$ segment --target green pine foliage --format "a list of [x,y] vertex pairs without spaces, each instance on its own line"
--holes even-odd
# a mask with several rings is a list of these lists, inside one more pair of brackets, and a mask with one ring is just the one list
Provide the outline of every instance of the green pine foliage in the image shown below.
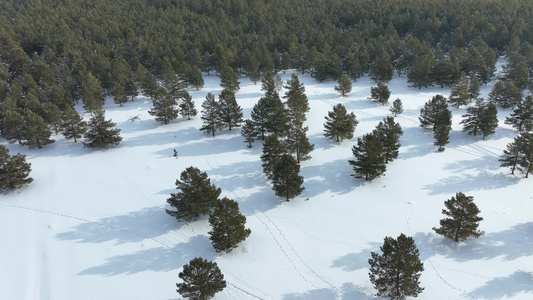
[[501,163],[500,167],[511,167],[511,174],[514,174],[514,171],[517,170],[524,174],[527,179],[529,175],[533,170],[533,133],[529,132],[521,132],[519,136],[515,137],[514,142],[509,143],[504,150],[502,155],[499,160]]
[[255,132],[257,133],[261,140],[264,140],[267,132],[267,125],[269,116],[268,103],[270,100],[266,97],[261,97],[258,101],[253,107],[251,113],[251,119],[253,123]]
[[451,106],[456,106],[454,107],[458,108],[463,105],[467,104],[470,98],[470,92],[469,94],[468,87],[469,83],[468,78],[464,75],[462,75],[460,79],[457,83],[453,84],[451,89],[451,93],[448,99],[448,103],[449,102]]
[[425,103],[424,107],[420,110],[420,114],[419,119],[421,127],[429,128],[435,130],[436,126],[443,125],[451,126],[451,113],[448,108],[447,102],[445,97],[439,94],[435,95],[437,96],[432,97],[429,101]]
[[102,109],[101,111],[95,112],[93,116],[90,120],[88,124],[88,130],[85,132],[84,137],[85,141],[83,143],[85,147],[92,148],[100,148],[118,145],[122,140],[120,133],[121,129],[115,128],[116,124],[110,120],[105,120],[105,113]]
[[274,165],[272,183],[272,187],[275,192],[276,196],[283,197],[287,201],[301,194],[305,188],[302,185],[304,181],[304,177],[299,175],[300,167],[298,163],[294,157],[289,154],[283,154],[279,157],[279,161]]
[[41,148],[46,145],[50,144],[54,142],[50,137],[52,133],[48,126],[44,121],[42,117],[35,113],[30,110],[26,110],[24,118],[23,135],[23,140],[22,145],[28,145],[30,149],[35,148]]
[[419,251],[412,237],[405,236],[403,233],[396,239],[385,236],[383,246],[380,247],[382,254],[371,252],[371,259],[368,260],[370,267],[369,277],[377,292],[376,296],[381,297],[386,297],[393,300],[403,300],[409,297],[416,297],[423,292],[424,288],[420,286],[420,278],[421,274],[424,270],[423,264],[420,260],[419,255]]
[[15,155],[9,155],[9,151],[4,145],[0,145],[0,191],[12,190],[19,188],[32,182],[33,180],[29,175],[31,171],[31,163],[26,162],[26,156],[19,153]]
[[148,111],[150,115],[154,116],[156,121],[166,125],[167,124],[178,117],[179,112],[175,98],[168,92],[164,88],[160,87],[155,94],[152,101],[153,108]]
[[446,208],[441,211],[447,217],[440,220],[440,228],[432,228],[436,233],[442,235],[447,238],[451,239],[455,242],[460,242],[472,237],[476,238],[485,233],[478,230],[479,222],[483,220],[483,218],[478,216],[480,211],[474,201],[473,196],[467,196],[459,191],[456,196],[444,202]]
[[179,105],[179,113],[188,120],[190,120],[197,115],[197,111],[195,108],[195,104],[191,96],[187,93],[188,94],[184,95],[183,100]]
[[434,143],[435,146],[438,146],[438,151],[442,152],[446,149],[443,147],[449,143],[449,134],[451,130],[451,126],[444,124],[439,124],[434,127],[434,132],[433,132],[435,140]]
[[394,100],[390,109],[391,112],[394,116],[395,118],[398,114],[402,114],[404,111],[403,104],[400,98],[398,98]]
[[385,159],[385,163],[391,162],[398,157],[399,153],[400,143],[400,136],[403,135],[403,131],[399,123],[395,122],[393,117],[390,116],[383,119],[376,127],[373,131],[373,134],[377,136],[381,140],[383,154]]
[[202,172],[197,168],[192,166],[185,169],[180,175],[180,179],[176,179],[176,188],[181,191],[177,193],[171,193],[170,199],[169,197],[166,202],[177,210],[165,210],[168,214],[174,217],[179,221],[194,221],[204,215],[208,215],[216,204],[221,193],[221,189],[212,184],[206,172]]
[[274,96],[272,97],[266,97],[266,116],[265,125],[266,131],[270,134],[274,134],[280,137],[285,137],[289,128],[290,117],[290,113],[288,109],[286,109],[283,103],[279,97]]
[[243,120],[243,110],[238,104],[236,100],[234,92],[228,89],[224,89],[219,96],[219,100],[218,104],[219,108],[219,120],[231,131],[235,127],[240,127]]
[[87,129],[87,124],[77,112],[69,105],[64,111],[62,117],[62,122],[60,127],[62,135],[68,140],[73,138],[75,143],[84,135]]
[[480,95],[480,86],[479,79],[475,75],[471,77],[469,82],[468,91],[470,101],[474,99],[477,99]]
[[265,141],[263,142],[263,146],[261,158],[263,170],[268,179],[272,179],[274,176],[274,172],[275,168],[279,161],[282,155],[286,154],[287,150],[285,144],[279,139],[277,135],[273,134],[265,138]]
[[510,125],[519,131],[531,131],[533,128],[533,98],[530,94],[517,104],[517,105],[513,112],[508,116],[504,122],[505,124]]
[[496,105],[505,109],[514,107],[520,103],[523,97],[523,93],[521,89],[516,86],[513,82],[505,81],[498,81],[493,87],[489,95],[489,101],[496,104]]
[[308,131],[308,127],[303,127],[296,124],[290,127],[288,134],[284,142],[286,146],[288,152],[294,155],[298,163],[302,161],[308,160],[311,158],[310,154],[314,149],[314,144],[310,143],[306,133]]
[[199,129],[207,134],[212,134],[212,136],[215,136],[216,131],[220,130],[224,124],[220,117],[220,104],[216,100],[214,94],[208,93],[202,105],[202,114],[201,118],[203,122],[203,126]]
[[240,213],[238,203],[231,199],[225,197],[217,201],[209,217],[209,223],[213,229],[209,233],[213,246],[217,252],[224,252],[229,253],[250,235],[251,230],[245,227],[246,221],[246,217]]
[[17,143],[22,144],[23,140],[24,130],[24,118],[17,110],[13,109],[8,109],[5,113],[4,117],[2,121],[2,134],[5,139],[10,143],[19,142]]
[[479,133],[483,136],[483,140],[487,136],[493,134],[498,126],[497,109],[496,105],[493,103],[485,103],[483,98],[477,98],[475,106],[467,108],[467,113],[462,116],[463,120],[459,123],[463,125],[463,131],[475,136]]
[[223,89],[233,92],[231,93],[236,93],[240,88],[240,83],[238,74],[231,68],[227,65],[224,65],[222,68],[220,77],[221,83],[220,81],[220,85]]
[[83,74],[83,80],[81,86],[81,96],[84,106],[83,106],[86,111],[92,114],[92,113],[100,111],[105,100],[103,91],[100,80],[95,77],[91,73]]
[[183,297],[193,300],[207,300],[212,298],[217,293],[222,291],[226,286],[226,282],[222,273],[216,262],[209,261],[200,257],[196,257],[183,266],[183,270],[177,276],[184,282],[176,283],[178,293]]
[[391,93],[387,85],[386,85],[381,81],[379,81],[376,87],[372,87],[371,90],[371,95],[370,99],[382,105],[386,105],[388,102]]
[[362,138],[358,138],[357,145],[352,146],[352,152],[356,160],[349,160],[348,162],[353,166],[354,174],[352,174],[355,178],[362,179],[369,181],[378,178],[385,173],[386,169],[385,156],[383,153],[383,146],[379,137],[374,134],[365,134]]
[[290,80],[287,81],[287,85],[285,86],[286,92],[284,98],[286,99],[286,103],[288,110],[288,114],[290,122],[294,126],[301,126],[306,120],[306,113],[310,110],[307,96],[305,93],[305,89],[304,85],[300,82],[298,76],[293,73]]
[[340,103],[334,106],[332,111],[329,111],[327,116],[325,116],[326,121],[324,124],[324,136],[336,141],[339,142],[345,139],[349,139],[353,138],[354,133],[355,129],[359,122],[358,122],[354,113],[348,113],[345,106]]
[[350,78],[349,78],[347,74],[342,74],[337,80],[338,85],[334,86],[334,90],[339,93],[340,93],[342,97],[346,97],[352,90],[352,82]]
[[483,139],[488,136],[494,134],[499,122],[497,115],[497,106],[493,103],[488,103],[482,111],[480,121],[480,130],[482,134]]
[[253,122],[251,119],[247,119],[244,121],[244,125],[243,125],[241,130],[241,134],[244,138],[244,142],[247,143],[247,148],[251,148],[253,143],[254,143],[258,135],[258,133],[255,129]]

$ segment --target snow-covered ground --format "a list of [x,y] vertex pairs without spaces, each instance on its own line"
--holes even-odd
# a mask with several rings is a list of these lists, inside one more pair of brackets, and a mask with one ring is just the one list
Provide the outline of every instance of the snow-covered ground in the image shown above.
[[[401,233],[415,237],[425,269],[420,282],[425,289],[418,299],[533,299],[533,180],[510,174],[508,169],[499,167],[498,157],[518,133],[502,122],[511,110],[499,110],[500,125],[496,132],[485,140],[461,132],[460,120],[467,108],[453,109],[453,130],[445,152],[438,152],[431,133],[419,127],[418,117],[421,106],[436,94],[449,95],[449,89],[432,88],[419,90],[407,87],[405,76],[390,81],[391,101],[399,97],[406,111],[396,118],[404,130],[399,158],[388,165],[385,176],[370,182],[354,179],[348,160],[353,158],[351,148],[357,138],[370,131],[389,113],[389,106],[380,106],[367,99],[375,83],[364,77],[356,81],[349,96],[343,99],[332,89],[336,82],[318,83],[307,75],[298,75],[305,86],[311,109],[308,114],[309,138],[315,145],[311,160],[301,163],[301,174],[305,177],[304,193],[289,203],[275,196],[260,166],[261,142],[248,150],[239,129],[221,132],[214,138],[197,130],[201,125],[200,115],[190,122],[181,118],[168,125],[160,125],[147,112],[152,103],[142,96],[120,108],[110,100],[106,103],[106,118],[116,122],[124,139],[118,147],[105,150],[88,149],[57,136],[54,144],[34,150],[0,141],[10,149],[11,154],[24,153],[32,164],[34,182],[22,189],[0,196],[0,299],[180,299],[175,287],[181,267],[191,259],[199,256],[217,262],[229,284],[215,299],[374,299],[375,291],[368,278],[368,261],[371,251],[378,251],[385,236],[397,237]],[[183,170],[191,165],[208,173],[213,184],[222,189],[222,195],[237,200],[253,234],[230,254],[218,254],[213,250],[207,233],[210,229],[206,218],[188,224],[180,223],[165,213],[166,200],[175,190],[175,181]],[[436,235],[431,228],[439,225],[443,203],[458,191],[473,196],[484,219],[479,227],[486,232],[482,237],[457,244]],[[336,144],[323,136],[324,115],[337,103],[343,103],[360,121],[353,139]],[[241,88],[236,97],[247,118],[253,106],[262,95],[259,85],[241,77]],[[190,92],[199,111],[208,91],[218,95],[221,90],[218,77],[206,76],[204,89]],[[482,87],[482,96],[487,97],[490,85]],[[140,121],[130,122],[129,117],[140,115]],[[179,152],[179,158],[173,158],[173,148]],[[288,80],[290,72],[281,76]]]

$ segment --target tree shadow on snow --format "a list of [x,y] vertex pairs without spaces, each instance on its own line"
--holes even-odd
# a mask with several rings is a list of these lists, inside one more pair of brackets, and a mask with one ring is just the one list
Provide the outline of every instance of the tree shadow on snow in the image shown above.
[[170,157],[173,153],[173,149],[178,150],[178,159],[185,159],[189,157],[201,156],[219,154],[230,152],[235,152],[241,150],[246,149],[240,135],[227,138],[227,136],[219,137],[214,137],[192,138],[190,137],[185,139],[182,136],[178,137],[182,132],[174,134],[176,135],[172,147],[154,152],[155,154],[159,154],[163,157]]
[[198,249],[212,249],[209,237],[202,235],[198,235],[191,238],[186,242],[178,244],[172,248],[164,247],[152,248],[138,251],[132,254],[119,255],[107,259],[106,263],[100,266],[91,267],[79,273],[79,275],[100,275],[113,276],[121,274],[133,274],[148,271],[174,271],[180,268],[194,258],[200,255],[203,258],[212,261],[215,257],[215,251],[202,251],[199,253]]
[[305,189],[303,193],[306,197],[314,197],[328,191],[339,194],[345,194],[364,184],[364,180],[354,178],[352,175],[353,173],[353,169],[346,159],[340,159],[316,166],[302,167],[300,175],[304,176],[304,183]]
[[502,174],[493,174],[483,170],[473,176],[473,174],[453,175],[441,179],[436,183],[424,186],[423,189],[428,190],[430,195],[448,194],[454,193],[458,191],[467,192],[478,190],[488,190],[504,188],[518,183],[520,179],[514,175]]
[[498,257],[511,261],[522,257],[533,256],[533,238],[530,233],[533,232],[533,222],[518,224],[507,230],[486,234],[476,239],[470,239],[464,242],[457,243],[432,233],[418,233],[413,236],[420,251],[421,259],[425,260],[435,255],[443,255],[460,262],[464,262],[472,260],[489,260]]
[[60,240],[71,240],[80,243],[100,243],[114,241],[116,245],[126,243],[139,242],[148,239],[152,239],[165,234],[170,231],[179,229],[185,223],[179,223],[173,218],[166,213],[164,208],[158,206],[154,206],[123,215],[108,217],[95,221],[87,221],[75,226],[73,230],[57,234],[56,237]]
[[403,134],[400,138],[400,142],[401,146],[399,150],[399,154],[398,159],[407,159],[411,158],[420,157],[433,153],[438,150],[433,144],[434,140],[431,131],[418,127],[409,127],[403,129]]
[[533,293],[533,274],[521,270],[519,270],[506,277],[498,277],[488,281],[485,285],[480,287],[468,294],[475,299],[495,299],[510,298],[520,293]]
[[201,131],[200,133],[196,127],[190,127],[185,129],[181,129],[178,131],[171,131],[155,133],[149,133],[135,137],[124,139],[121,143],[122,146],[127,147],[148,146],[155,145],[160,145],[173,144],[177,145],[188,142],[191,140],[195,140],[201,136]]
[[349,272],[354,271],[361,269],[368,268],[369,266],[368,259],[372,258],[371,257],[371,251],[379,251],[380,243],[370,243],[370,247],[364,250],[362,250],[357,253],[350,253],[338,258],[333,261],[332,266],[336,268],[340,268],[345,271]]
[[[340,293],[331,289],[323,288],[321,289],[316,289],[308,291],[304,293],[295,293],[287,294],[283,295],[283,300],[306,300],[308,299],[313,300],[334,299],[338,299]],[[340,299],[345,300],[350,300],[354,299],[363,300],[373,299],[373,297],[368,295],[364,288],[357,286],[352,283],[344,283],[340,289],[341,297]]]

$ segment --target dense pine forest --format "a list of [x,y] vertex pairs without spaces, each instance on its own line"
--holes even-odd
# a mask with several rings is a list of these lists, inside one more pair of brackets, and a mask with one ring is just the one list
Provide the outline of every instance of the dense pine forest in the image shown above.
[[419,0],[397,1],[371,0],[346,1],[340,0],[265,0],[257,1],[235,0],[127,0],[107,1],[37,0],[23,1],[5,0],[0,3],[0,125],[2,136],[12,142],[24,140],[15,126],[31,116],[36,127],[42,123],[57,131],[61,122],[60,114],[81,100],[88,113],[98,111],[106,96],[112,96],[116,104],[122,105],[142,92],[153,99],[161,85],[170,93],[186,87],[200,89],[203,85],[202,72],[222,76],[249,76],[255,83],[267,73],[294,69],[301,73],[308,73],[320,81],[336,79],[345,74],[354,80],[367,73],[376,81],[388,82],[394,74],[406,75],[411,86],[422,88],[433,85],[451,86],[465,75],[483,84],[495,78],[495,64],[498,56],[507,56],[504,78],[521,89],[530,88],[533,82],[533,46],[526,41],[533,41],[533,26],[527,23],[533,19],[533,4],[529,1]]

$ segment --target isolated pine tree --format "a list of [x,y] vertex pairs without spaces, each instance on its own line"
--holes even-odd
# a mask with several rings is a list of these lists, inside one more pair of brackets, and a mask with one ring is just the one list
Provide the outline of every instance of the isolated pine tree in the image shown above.
[[510,115],[504,122],[505,124],[510,125],[519,131],[525,130],[526,131],[531,131],[533,128],[533,98],[530,94],[523,99],[523,100],[518,103],[516,107]]
[[265,140],[265,135],[267,131],[267,125],[269,113],[268,106],[268,99],[262,96],[258,101],[253,107],[251,113],[251,119],[254,126],[254,130],[260,138],[261,140]]
[[204,131],[208,134],[212,134],[212,136],[215,136],[216,131],[221,129],[223,127],[223,123],[220,117],[220,105],[216,100],[214,94],[208,93],[202,105],[202,118],[203,124],[200,130]]
[[425,103],[424,107],[421,109],[419,119],[421,128],[422,127],[433,129],[434,132],[437,125],[446,125],[451,126],[451,111],[449,111],[447,102],[445,97],[441,95],[435,95],[432,99]]
[[339,142],[345,139],[349,139],[353,138],[354,131],[359,122],[358,122],[354,113],[348,113],[344,105],[339,103],[334,106],[332,111],[328,111],[328,116],[325,116],[326,121],[324,124],[324,136],[336,141]]
[[216,202],[213,210],[209,216],[209,223],[213,229],[209,233],[213,246],[217,252],[224,252],[229,253],[250,235],[251,230],[245,227],[246,221],[246,217],[240,213],[238,202],[225,197]]
[[88,124],[88,129],[84,135],[85,142],[83,142],[85,147],[94,148],[108,147],[109,146],[117,145],[121,142],[122,138],[120,134],[121,129],[115,128],[116,124],[110,120],[105,120],[105,113],[102,109],[101,111],[95,112],[93,116],[90,120]]
[[436,233],[442,235],[447,238],[451,239],[456,242],[460,242],[472,237],[476,238],[484,234],[484,232],[477,230],[479,223],[483,218],[477,215],[481,212],[473,201],[473,196],[467,196],[459,191],[456,196],[444,202],[446,209],[442,209],[442,213],[447,216],[447,218],[441,219],[439,228],[432,228]]
[[334,88],[335,91],[341,94],[342,97],[346,97],[347,94],[351,92],[352,88],[352,82],[350,78],[349,78],[347,74],[342,74],[337,80],[338,85],[335,85]]
[[382,105],[386,105],[388,102],[391,93],[387,85],[386,86],[383,82],[379,81],[377,86],[371,88],[371,95],[370,99]]
[[244,142],[247,143],[247,147],[250,148],[252,147],[252,143],[254,142],[258,135],[258,133],[255,129],[253,122],[251,119],[247,119],[244,121],[244,125],[243,125],[241,130],[241,134],[244,138]]
[[294,155],[298,163],[309,159],[312,157],[309,155],[314,149],[314,144],[310,143],[306,133],[308,131],[308,127],[303,127],[297,124],[295,124],[290,126],[287,137],[284,141],[288,152]]
[[302,185],[304,181],[303,177],[299,175],[300,167],[298,163],[294,158],[294,157],[288,154],[282,154],[279,160],[274,166],[272,182],[272,187],[276,195],[280,197],[284,197],[288,201],[293,198],[301,194],[305,188]]
[[181,173],[180,178],[176,180],[176,188],[181,191],[177,193],[172,193],[169,199],[166,202],[177,210],[172,211],[167,209],[166,212],[178,220],[191,221],[197,220],[200,216],[209,214],[215,205],[222,190],[213,184],[212,185],[206,172],[201,172],[198,168],[192,166],[187,168]]
[[24,118],[23,135],[24,139],[22,143],[24,145],[28,145],[30,149],[33,148],[41,148],[46,145],[50,144],[54,142],[50,137],[52,133],[48,126],[44,121],[42,117],[35,113],[30,110],[26,110]]
[[179,105],[179,113],[188,120],[190,120],[197,115],[197,111],[195,108],[195,104],[191,96],[187,93],[183,98],[182,102]]
[[448,99],[448,103],[449,102],[451,106],[455,106],[457,108],[468,103],[470,96],[468,89],[468,85],[469,83],[467,77],[463,74],[460,79],[457,83],[453,84],[451,89],[451,93]]
[[212,298],[217,293],[223,290],[226,286],[226,282],[223,275],[216,262],[211,262],[200,257],[196,257],[182,267],[183,269],[178,276],[184,282],[176,284],[178,293],[183,297],[193,300],[207,300]]
[[262,163],[263,171],[267,177],[267,178],[272,179],[274,175],[274,171],[275,167],[278,163],[282,155],[287,154],[287,149],[283,142],[279,140],[278,136],[274,134],[266,137],[264,143],[263,141],[263,146],[261,158]]
[[528,134],[522,133],[520,135],[514,138],[513,142],[509,143],[503,151],[503,155],[501,156],[499,160],[501,163],[501,167],[511,167],[511,174],[513,174],[522,156],[523,156],[524,150],[527,146]]
[[404,112],[404,110],[403,105],[401,99],[398,98],[394,100],[390,109],[391,113],[393,113],[395,118],[398,114],[400,114]]
[[419,251],[412,237],[405,236],[403,233],[396,239],[389,237],[385,237],[383,245],[379,248],[383,251],[381,255],[375,252],[371,252],[371,259],[369,259],[370,268],[369,277],[377,291],[377,296],[382,297],[387,297],[393,300],[403,300],[409,297],[416,297],[425,289],[420,286],[419,278],[424,270],[423,264],[420,260],[419,255]]
[[516,168],[528,178],[528,176],[533,170],[533,133],[529,132],[525,133],[521,133],[522,139],[525,140],[521,144],[521,149],[520,154],[518,159],[518,163]]
[[498,126],[499,121],[497,115],[497,106],[493,103],[488,103],[483,109],[481,114],[480,123],[480,131],[484,140],[488,136],[495,133],[495,130]]
[[4,145],[0,145],[0,191],[17,189],[23,186],[32,182],[34,180],[28,175],[31,171],[31,163],[26,162],[26,156],[19,153],[13,156],[9,155],[9,151]]
[[362,138],[358,138],[357,145],[352,146],[352,152],[356,160],[349,160],[348,162],[353,166],[354,172],[353,177],[360,179],[364,179],[370,181],[381,176],[385,173],[386,169],[385,157],[383,154],[383,147],[379,137],[374,134],[365,134]]
[[401,145],[399,141],[401,135],[403,135],[403,131],[399,123],[395,122],[393,117],[390,116],[383,119],[376,127],[373,131],[373,134],[377,136],[380,140],[382,145],[382,150],[385,161],[385,163],[389,163],[398,157],[399,153],[399,149]]
[[65,139],[74,139],[75,144],[79,138],[80,139],[85,133],[87,129],[87,124],[75,110],[71,106],[67,106],[63,112],[62,116],[61,131]]
[[178,117],[178,110],[176,101],[174,97],[163,88],[159,88],[154,96],[152,102],[154,107],[147,112],[151,115],[154,116],[156,121],[166,125],[167,124]]
[[239,127],[243,121],[243,110],[238,104],[236,100],[235,95],[231,90],[224,89],[219,96],[219,116],[221,121],[228,127],[230,131],[235,127]]

